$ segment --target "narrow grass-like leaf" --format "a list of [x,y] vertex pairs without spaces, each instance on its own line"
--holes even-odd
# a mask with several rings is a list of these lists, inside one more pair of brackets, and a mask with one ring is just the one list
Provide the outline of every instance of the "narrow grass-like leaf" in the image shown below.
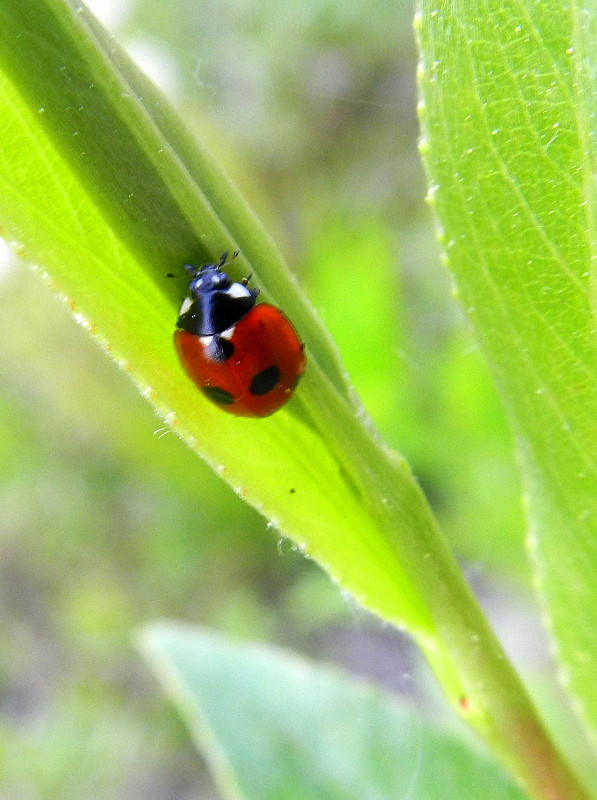
[[195,741],[213,771],[223,797],[270,800],[393,800],[407,797],[411,800],[456,800],[477,797],[487,800],[522,800],[526,797],[484,753],[452,732],[438,728],[385,693],[267,647],[237,643],[205,631],[165,623],[143,630],[140,640],[142,650],[187,723]]
[[504,2],[423,2],[420,28],[424,60],[422,73],[424,149],[450,267],[455,271],[461,300],[477,329],[514,424],[525,485],[536,575],[562,663],[592,731],[597,733],[597,636],[597,347],[594,298],[595,230],[595,118],[597,87],[593,68],[597,13],[594,3],[511,0]]

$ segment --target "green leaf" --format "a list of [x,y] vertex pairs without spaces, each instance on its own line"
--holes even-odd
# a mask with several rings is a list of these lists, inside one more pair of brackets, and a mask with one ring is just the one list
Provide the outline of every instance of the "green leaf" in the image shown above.
[[423,54],[421,77],[423,146],[432,188],[431,195],[440,220],[449,264],[456,277],[461,301],[474,323],[513,421],[525,489],[536,578],[563,666],[589,725],[597,733],[597,636],[597,348],[595,316],[595,117],[597,93],[594,71],[594,45],[597,32],[597,12],[594,4],[503,0],[496,2],[423,2],[419,25]]
[[[81,6],[72,7],[58,0],[14,1],[0,7],[0,94],[5,144],[0,153],[0,221],[5,235],[28,262],[41,265],[78,318],[132,377],[164,418],[246,499],[269,517],[273,524],[341,577],[348,589],[384,614],[422,629],[429,628],[428,615],[388,542],[380,538],[377,523],[363,501],[369,487],[358,486],[350,451],[330,447],[319,431],[336,429],[361,463],[373,443],[356,416],[362,413],[349,397],[350,390],[330,339],[286,270],[272,244],[230,182],[186,132],[166,102]],[[167,278],[167,273],[187,262],[199,264],[216,258],[223,249],[242,249],[234,267],[239,275],[253,272],[266,295],[283,305],[307,341],[309,367],[299,394],[288,409],[267,420],[240,420],[225,414],[203,399],[182,373],[171,342],[177,308],[187,289]],[[397,473],[416,489],[402,465]]]
[[[108,352],[128,371],[162,416],[243,496],[325,567],[367,606],[427,638],[436,627],[406,562],[422,562],[422,548],[435,550],[458,572],[441,540],[425,545],[425,535],[438,536],[422,495],[402,461],[378,443],[350,389],[327,334],[289,276],[271,242],[226,177],[191,138],[167,103],[83,8],[55,0],[13,0],[0,7],[0,97],[6,143],[0,152],[0,223],[25,260],[43,266],[80,321],[94,333]],[[165,275],[186,262],[201,263],[234,246],[242,250],[233,267],[240,274],[254,272],[266,295],[283,305],[307,341],[308,369],[296,396],[287,409],[266,420],[241,420],[225,414],[205,400],[183,374],[172,345],[172,333],[183,288]],[[403,513],[404,543],[396,544],[394,509]],[[450,681],[458,698],[461,682],[451,669]]]
[[381,691],[264,646],[236,643],[206,631],[164,623],[143,630],[140,640],[145,655],[186,722],[199,749],[209,763],[223,796],[260,800],[313,800],[385,800],[407,797],[411,800],[445,800],[480,797],[486,800],[522,800],[526,797],[484,753],[455,733],[441,729]]
[[[241,494],[367,607],[412,633],[431,663],[453,706],[491,745],[518,778],[539,798],[548,784],[559,798],[582,798],[583,792],[547,737],[526,694],[479,609],[407,465],[380,441],[347,381],[333,345],[273,245],[232,184],[192,138],[167,103],[81,5],[61,0],[5,0],[0,6],[0,111],[4,132],[0,158],[0,226],[26,262],[40,265],[78,318],[135,381],[163,418]],[[306,341],[309,364],[300,388],[288,407],[266,420],[237,419],[210,405],[185,377],[172,348],[172,331],[185,286],[165,276],[185,263],[199,264],[216,259],[224,249],[242,250],[231,271],[237,277],[253,272],[266,297],[283,306]]]

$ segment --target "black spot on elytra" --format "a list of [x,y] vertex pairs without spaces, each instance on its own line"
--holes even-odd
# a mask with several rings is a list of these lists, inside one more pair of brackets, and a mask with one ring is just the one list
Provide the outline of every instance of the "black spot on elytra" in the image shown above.
[[254,376],[249,389],[251,394],[261,396],[266,394],[273,390],[278,385],[280,378],[280,369],[275,365],[271,365]]
[[213,361],[220,363],[224,362],[232,356],[234,352],[234,346],[229,340],[216,335],[214,335],[211,339],[206,348],[208,357]]
[[234,401],[233,396],[225,390],[216,386],[202,386],[202,391],[210,400],[219,405],[231,405]]

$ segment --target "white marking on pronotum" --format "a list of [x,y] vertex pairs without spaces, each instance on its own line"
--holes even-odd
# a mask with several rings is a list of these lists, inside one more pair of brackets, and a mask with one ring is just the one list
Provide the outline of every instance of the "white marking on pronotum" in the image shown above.
[[179,314],[179,316],[181,316],[187,312],[189,310],[193,303],[193,299],[189,297],[186,297],[183,302],[180,309]]

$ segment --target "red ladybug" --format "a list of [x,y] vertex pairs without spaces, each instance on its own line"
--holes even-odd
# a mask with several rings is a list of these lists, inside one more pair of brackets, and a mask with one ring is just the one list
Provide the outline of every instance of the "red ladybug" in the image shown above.
[[265,303],[256,305],[259,288],[248,288],[249,278],[234,283],[222,269],[228,256],[226,251],[217,264],[209,264],[198,269],[189,265],[185,268],[191,273],[189,293],[181,308],[174,337],[175,347],[186,373],[209,399],[224,410],[238,416],[265,417],[274,413],[290,399],[306,367],[304,347],[291,323],[280,309]]

